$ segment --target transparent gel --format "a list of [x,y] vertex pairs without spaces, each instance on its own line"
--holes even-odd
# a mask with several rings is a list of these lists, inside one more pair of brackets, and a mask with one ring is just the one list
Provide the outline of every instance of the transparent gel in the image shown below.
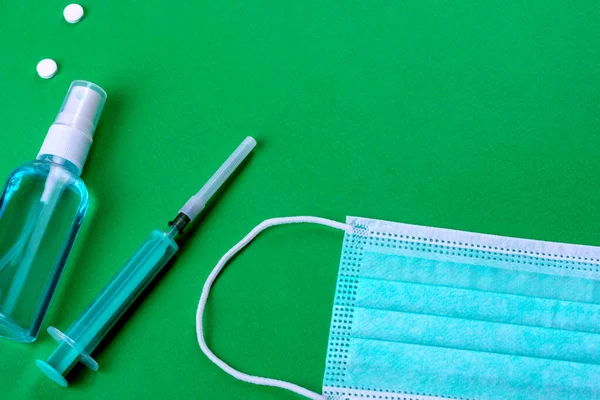
[[[0,198],[0,291],[0,335],[21,342],[32,342],[36,337],[51,298],[88,206],[88,192],[82,180],[72,172],[74,166],[68,161],[52,156],[22,166],[11,174]],[[42,200],[47,186],[52,186],[46,199]]]

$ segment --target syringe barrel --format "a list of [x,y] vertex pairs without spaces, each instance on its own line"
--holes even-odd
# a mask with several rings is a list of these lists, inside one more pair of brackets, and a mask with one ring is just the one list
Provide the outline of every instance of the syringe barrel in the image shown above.
[[48,331],[59,343],[58,347],[45,362],[38,360],[38,366],[52,379],[64,386],[68,384],[63,377],[79,360],[93,369],[97,369],[99,365],[89,356],[115,324],[178,250],[178,246],[173,238],[177,232],[172,229],[167,233],[157,230],[153,231],[151,235],[113,278],[104,289],[91,303],[83,313],[69,328],[64,334],[51,326]]
[[126,264],[97,297],[92,302],[84,312],[69,328],[65,333],[89,354],[94,350],[99,343],[130,306],[178,250],[178,246],[172,237],[161,231],[155,229],[151,235],[129,260]]

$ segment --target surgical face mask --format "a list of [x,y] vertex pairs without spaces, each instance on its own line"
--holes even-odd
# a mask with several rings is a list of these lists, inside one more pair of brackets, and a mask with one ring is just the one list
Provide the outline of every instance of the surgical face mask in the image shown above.
[[[205,283],[196,318],[198,339],[203,352],[224,371],[243,381],[287,389],[312,399],[345,400],[361,399],[412,400],[452,399],[473,400],[567,400],[600,399],[600,248],[502,237],[351,217],[344,224],[313,217],[291,217],[268,220],[259,225],[221,259]],[[229,259],[268,226],[301,222],[317,223],[346,231],[343,246],[332,316],[322,395],[287,382],[248,375],[234,369],[221,360],[208,348],[203,335],[202,317],[211,286]]]

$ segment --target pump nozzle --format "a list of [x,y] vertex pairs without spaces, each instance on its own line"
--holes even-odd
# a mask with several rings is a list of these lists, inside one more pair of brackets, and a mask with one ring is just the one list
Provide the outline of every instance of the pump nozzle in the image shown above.
[[72,83],[66,97],[54,123],[73,127],[81,131],[92,138],[102,111],[107,96],[104,90],[94,83],[79,80]]
[[93,136],[105,103],[107,96],[104,90],[94,83],[80,80],[72,82],[55,121],[50,128],[37,158],[47,155],[57,156],[67,160],[76,165],[81,173],[93,140]]

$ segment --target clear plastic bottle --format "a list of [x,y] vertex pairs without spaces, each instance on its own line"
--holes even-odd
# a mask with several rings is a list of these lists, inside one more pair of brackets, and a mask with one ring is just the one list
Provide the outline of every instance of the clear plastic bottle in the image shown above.
[[75,81],[71,85],[54,124],[51,126],[36,160],[19,167],[9,176],[0,198],[0,336],[22,342],[31,342],[35,340],[51,299],[88,207],[88,193],[80,175],[92,142],[94,131],[106,100],[106,93],[97,85],[83,81]]

